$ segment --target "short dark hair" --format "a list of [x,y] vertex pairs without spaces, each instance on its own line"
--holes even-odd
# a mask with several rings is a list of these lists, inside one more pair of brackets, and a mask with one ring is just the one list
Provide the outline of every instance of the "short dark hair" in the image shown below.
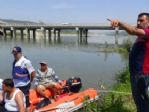
[[8,78],[9,79],[4,79],[3,84],[9,87],[13,88],[14,87],[14,83],[12,79]]
[[14,52],[21,53],[22,51],[21,47],[20,46],[16,46],[14,47],[12,52]]
[[149,21],[149,13],[143,12],[139,14],[138,17],[141,17],[145,15]]

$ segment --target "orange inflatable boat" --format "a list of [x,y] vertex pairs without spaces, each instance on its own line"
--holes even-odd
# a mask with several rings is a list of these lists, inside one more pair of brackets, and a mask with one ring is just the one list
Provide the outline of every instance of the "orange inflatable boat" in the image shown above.
[[[91,102],[98,99],[98,95],[96,90],[92,88],[88,88],[90,89],[87,89],[83,91],[76,93],[66,93],[59,95],[55,98],[53,99],[52,103],[47,104],[47,105],[37,109],[36,107],[39,103],[44,98],[39,95],[38,94],[34,89],[30,90],[30,96],[29,94],[31,106],[29,107],[31,108],[30,112],[73,112],[83,107],[83,103],[84,101]],[[47,90],[45,91],[47,96],[52,99],[53,97],[53,92],[51,90]]]

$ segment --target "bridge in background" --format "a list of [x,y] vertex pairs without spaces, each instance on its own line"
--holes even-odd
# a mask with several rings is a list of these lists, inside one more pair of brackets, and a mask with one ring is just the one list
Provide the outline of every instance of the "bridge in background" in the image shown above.
[[72,30],[76,31],[76,33],[78,37],[78,39],[80,43],[85,42],[87,42],[88,32],[90,30],[115,30],[115,33],[118,34],[118,31],[123,29],[120,29],[116,28],[116,29],[109,26],[110,25],[90,24],[86,25],[88,24],[51,24],[35,23],[9,23],[1,21],[0,20],[0,25],[3,32],[6,37],[9,33],[11,37],[16,37],[16,33],[19,31],[21,35],[21,39],[22,37],[23,39],[24,33],[28,36],[29,39],[32,32],[33,38],[34,40],[36,37],[36,32],[37,30],[41,30],[43,33],[45,38],[47,33],[48,35],[48,39],[51,40],[52,34],[53,32],[54,40],[59,41],[61,36],[59,35],[61,35],[61,31],[64,30]]

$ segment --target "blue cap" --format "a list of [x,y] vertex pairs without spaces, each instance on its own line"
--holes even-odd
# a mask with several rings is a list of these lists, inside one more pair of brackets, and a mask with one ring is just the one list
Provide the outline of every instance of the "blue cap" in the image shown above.
[[14,52],[21,53],[22,51],[21,47],[17,46],[15,46],[12,51],[12,54]]

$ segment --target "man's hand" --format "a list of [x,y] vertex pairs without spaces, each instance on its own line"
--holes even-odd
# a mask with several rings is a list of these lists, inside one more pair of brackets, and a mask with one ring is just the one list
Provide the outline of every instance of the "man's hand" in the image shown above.
[[144,30],[136,27],[128,24],[126,23],[124,23],[116,19],[112,20],[110,19],[106,19],[111,22],[111,26],[115,28],[115,27],[119,27],[123,28],[126,32],[132,35],[136,35],[140,37],[141,38],[145,38],[146,36],[146,34]]
[[35,71],[33,71],[30,76],[31,83],[33,81],[36,74]]
[[120,25],[120,21],[118,20],[116,20],[106,19],[111,22],[111,26],[115,28],[115,27],[119,27]]

